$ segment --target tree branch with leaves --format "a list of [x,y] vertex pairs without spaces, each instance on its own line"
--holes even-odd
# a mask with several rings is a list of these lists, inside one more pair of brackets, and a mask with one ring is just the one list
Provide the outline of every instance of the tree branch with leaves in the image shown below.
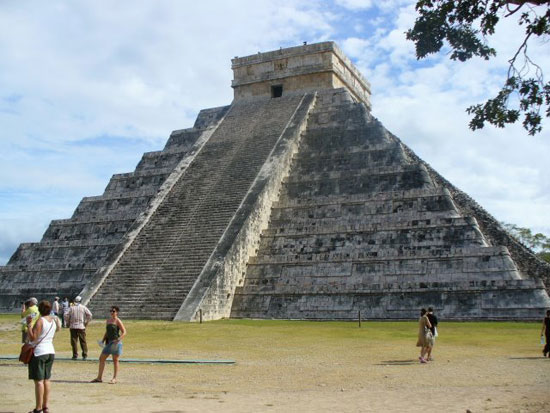
[[534,234],[529,228],[518,227],[517,225],[501,222],[501,224],[510,235],[511,235],[521,243],[533,251],[538,258],[550,263],[550,238],[541,233]]
[[450,59],[463,62],[476,56],[488,60],[496,55],[496,50],[488,45],[487,38],[495,33],[496,24],[503,18],[518,16],[518,25],[524,27],[525,36],[521,39],[515,53],[508,61],[509,67],[503,86],[496,96],[483,103],[470,106],[466,111],[473,116],[469,125],[472,130],[481,129],[487,123],[502,128],[523,118],[522,124],[531,136],[542,131],[542,117],[550,117],[550,82],[544,82],[543,69],[531,59],[528,53],[529,43],[535,39],[546,41],[550,34],[550,1],[536,0],[529,1],[497,0],[419,0],[416,4],[418,16],[412,29],[406,32],[407,39],[414,42],[418,59],[440,52],[447,44],[450,48]]

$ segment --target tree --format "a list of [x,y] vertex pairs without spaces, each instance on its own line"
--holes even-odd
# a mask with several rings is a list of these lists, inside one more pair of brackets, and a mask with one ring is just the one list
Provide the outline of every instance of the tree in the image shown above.
[[477,56],[487,60],[496,55],[496,50],[489,46],[485,39],[494,34],[496,25],[501,18],[518,17],[518,24],[525,28],[525,35],[520,42],[515,54],[509,59],[509,66],[506,79],[503,86],[496,96],[483,103],[470,106],[466,111],[473,116],[469,124],[471,130],[482,129],[487,122],[501,128],[519,120],[523,115],[523,126],[531,136],[542,131],[542,116],[550,117],[550,82],[544,82],[542,69],[528,56],[528,43],[536,37],[546,41],[550,33],[550,1],[542,0],[523,1],[518,0],[420,0],[415,4],[418,15],[413,28],[406,32],[407,39],[414,42],[418,60],[437,52],[447,45],[451,48],[450,59],[463,62]]
[[506,230],[506,231],[524,245],[533,250],[538,257],[543,260],[550,263],[550,238],[541,233],[532,234],[531,229],[519,227],[513,224],[505,223],[500,223]]

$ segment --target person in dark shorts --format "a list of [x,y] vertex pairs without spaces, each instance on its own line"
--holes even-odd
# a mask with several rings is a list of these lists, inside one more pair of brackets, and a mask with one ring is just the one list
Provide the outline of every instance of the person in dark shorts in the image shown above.
[[550,357],[550,310],[546,310],[546,316],[543,320],[541,334],[541,338],[545,335],[545,345],[542,352],[545,358],[546,356]]
[[98,376],[90,382],[95,383],[101,383],[106,360],[111,354],[113,360],[114,370],[113,378],[111,379],[110,384],[115,384],[117,381],[117,376],[119,369],[119,358],[122,353],[122,339],[126,334],[126,330],[122,322],[118,317],[120,307],[112,306],[110,312],[110,317],[106,323],[106,331],[102,340],[105,345],[102,351],[99,361],[99,367]]
[[428,350],[426,355],[426,359],[429,361],[433,361],[433,358],[431,356],[432,351],[435,344],[435,339],[437,336],[436,332],[437,332],[438,319],[437,318],[434,314],[433,308],[432,307],[428,307],[426,316],[427,315],[428,319],[430,322],[431,326],[430,330],[432,334],[433,340],[432,346]]
[[41,316],[31,329],[32,318],[28,316],[28,339],[35,345],[34,354],[28,366],[28,376],[30,380],[34,380],[35,388],[35,408],[30,412],[35,413],[49,413],[48,404],[50,393],[50,380],[52,368],[55,356],[55,350],[53,344],[53,339],[56,332],[61,328],[60,323],[58,318],[50,314],[52,307],[49,301],[43,300],[38,305],[38,309]]

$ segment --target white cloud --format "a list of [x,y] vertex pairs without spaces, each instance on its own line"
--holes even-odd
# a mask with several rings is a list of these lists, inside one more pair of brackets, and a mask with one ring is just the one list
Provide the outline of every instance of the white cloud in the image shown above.
[[373,4],[372,0],[336,0],[335,3],[345,8],[352,10],[362,10],[371,8]]
[[344,40],[340,46],[347,56],[353,59],[357,58],[362,57],[367,53],[368,53],[368,49],[372,47],[370,42],[366,39],[352,37]]

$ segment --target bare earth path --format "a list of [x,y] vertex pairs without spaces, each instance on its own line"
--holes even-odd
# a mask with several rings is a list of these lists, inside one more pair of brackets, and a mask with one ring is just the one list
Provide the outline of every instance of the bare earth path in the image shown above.
[[[419,365],[415,346],[416,322],[366,323],[359,329],[355,323],[254,321],[224,321],[201,324],[191,324],[137,321],[126,323],[129,333],[124,345],[124,356],[133,358],[236,359],[236,365],[178,365],[122,364],[118,385],[89,384],[97,373],[97,362],[58,361],[54,364],[51,412],[240,412],[467,412],[550,412],[548,384],[550,377],[550,359],[542,359],[539,342],[540,325],[531,323],[442,323],[434,355],[435,361],[425,365]],[[33,385],[27,378],[27,368],[14,361],[0,361],[0,412],[28,412],[33,406]],[[16,354],[19,348],[17,317],[0,315],[0,355]],[[94,343],[103,335],[103,323],[97,320],[87,329],[91,357],[98,357],[100,348]],[[70,356],[69,331],[63,330],[57,335],[55,345],[58,356]],[[110,379],[112,367],[109,363],[104,380]]]

